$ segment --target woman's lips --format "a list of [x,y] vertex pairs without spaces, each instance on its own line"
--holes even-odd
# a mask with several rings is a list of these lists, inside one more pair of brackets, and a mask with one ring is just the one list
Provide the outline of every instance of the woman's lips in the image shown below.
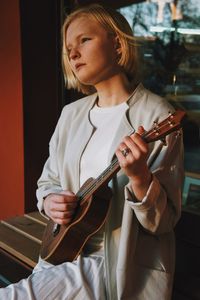
[[75,65],[75,69],[78,70],[83,66],[86,65],[82,63],[78,63]]

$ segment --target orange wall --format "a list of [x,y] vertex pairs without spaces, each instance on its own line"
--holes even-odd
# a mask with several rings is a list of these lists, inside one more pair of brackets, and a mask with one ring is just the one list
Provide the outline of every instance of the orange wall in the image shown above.
[[23,114],[22,91],[21,51],[20,44],[20,30],[19,7],[19,0],[1,0],[0,3],[0,219],[24,213],[24,171],[23,148]]

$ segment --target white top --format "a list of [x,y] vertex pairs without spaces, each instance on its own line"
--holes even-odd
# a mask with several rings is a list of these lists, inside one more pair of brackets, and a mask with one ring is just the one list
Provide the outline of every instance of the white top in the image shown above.
[[[99,107],[95,105],[90,112],[90,120],[95,129],[93,134],[90,139],[87,145],[81,158],[80,167],[80,180],[81,186],[89,177],[97,178],[106,168],[110,163],[108,159],[109,154],[112,143],[114,137],[124,114],[127,109],[128,105],[124,102],[118,105],[110,107]],[[99,255],[103,255],[103,234],[104,230],[103,227],[89,239],[83,251],[85,254],[94,253],[94,252]]]
[[90,120],[95,129],[95,130],[86,147],[82,156],[80,164],[80,183],[81,185],[90,177],[96,178],[104,171],[109,164],[108,158],[113,139],[116,133],[118,127],[124,114],[127,109],[128,105],[124,102],[118,105],[110,107],[99,107],[95,105],[90,112]]

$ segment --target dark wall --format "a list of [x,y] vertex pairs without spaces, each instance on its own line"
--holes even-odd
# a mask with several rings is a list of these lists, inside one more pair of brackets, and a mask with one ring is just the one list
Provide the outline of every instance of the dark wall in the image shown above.
[[25,212],[36,210],[36,200],[35,193],[37,180],[41,173],[43,165],[48,155],[48,144],[63,105],[62,86],[63,85],[60,58],[60,38],[61,16],[61,1],[49,0],[38,1],[26,0],[20,0],[20,7],[21,31],[22,60],[23,94],[24,124],[24,129],[25,189]]

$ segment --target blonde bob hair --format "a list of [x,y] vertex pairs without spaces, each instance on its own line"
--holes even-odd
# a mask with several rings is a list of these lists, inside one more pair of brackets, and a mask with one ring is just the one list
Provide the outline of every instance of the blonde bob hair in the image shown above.
[[65,78],[66,86],[69,89],[73,88],[85,94],[90,94],[95,92],[95,88],[92,86],[83,84],[77,79],[70,66],[66,44],[66,32],[71,22],[78,17],[83,16],[83,15],[96,21],[105,28],[107,32],[117,37],[121,50],[121,52],[118,63],[122,68],[130,81],[134,81],[137,70],[137,55],[135,38],[134,38],[132,30],[127,21],[120,13],[116,11],[98,4],[93,4],[81,7],[80,7],[67,16],[63,25],[62,30],[62,62],[63,70]]

